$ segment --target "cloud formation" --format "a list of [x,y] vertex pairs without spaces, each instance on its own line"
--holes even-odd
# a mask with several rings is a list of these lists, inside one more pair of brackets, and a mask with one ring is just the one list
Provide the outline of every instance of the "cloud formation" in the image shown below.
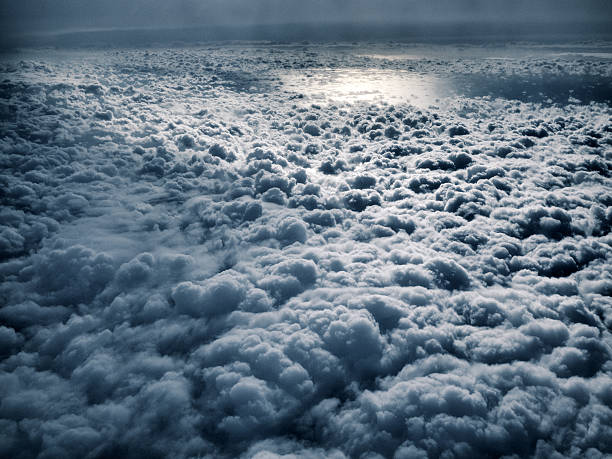
[[436,74],[485,73],[491,77],[539,73],[581,74],[588,60],[590,71],[609,79],[610,60],[580,56],[496,59],[442,57],[430,48],[426,57],[402,61],[364,57],[360,48],[248,45],[89,51],[58,54],[42,51],[3,60],[0,114],[1,207],[0,212],[0,455],[8,457],[407,457],[605,457],[612,454],[612,362],[611,127],[609,105],[601,102],[564,104],[458,96],[427,107],[405,103],[321,101],[280,82],[287,72],[372,67]]

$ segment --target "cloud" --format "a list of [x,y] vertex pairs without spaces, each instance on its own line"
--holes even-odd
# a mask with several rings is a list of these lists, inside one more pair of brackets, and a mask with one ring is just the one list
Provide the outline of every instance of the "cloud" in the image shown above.
[[[4,104],[0,104],[1,219],[0,250],[0,455],[14,457],[470,457],[526,456],[603,457],[612,453],[611,322],[609,146],[612,142],[608,103],[560,104],[458,94],[433,105],[356,99],[350,103],[311,94],[308,78],[333,81],[340,69],[408,71],[443,79],[462,74],[485,74],[490,79],[558,70],[563,75],[579,75],[586,68],[605,79],[611,72],[609,59],[572,54],[559,57],[526,45],[530,58],[482,59],[485,48],[470,47],[477,56],[448,57],[439,47],[424,47],[426,56],[402,60],[366,57],[360,46],[235,44],[230,46],[119,49],[79,51],[35,51],[2,59]],[[398,52],[395,44],[372,44],[379,54]],[[292,74],[311,75],[294,88],[288,80]],[[162,13],[143,11],[143,21]]]
[[180,283],[173,291],[171,297],[180,313],[184,313],[198,317],[205,316],[212,316],[218,314],[227,313],[236,309],[241,302],[245,299],[246,291],[245,280],[233,275],[228,271],[213,278],[209,279],[200,285],[189,282]]

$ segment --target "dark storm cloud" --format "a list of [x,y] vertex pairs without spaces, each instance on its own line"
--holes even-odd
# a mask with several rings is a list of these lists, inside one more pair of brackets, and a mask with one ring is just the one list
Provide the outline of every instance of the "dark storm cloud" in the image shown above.
[[499,0],[438,0],[434,1],[414,0],[385,0],[374,2],[367,0],[313,0],[309,1],[285,0],[177,0],[173,1],[151,0],[136,0],[128,2],[117,0],[86,1],[74,0],[25,0],[18,2],[3,0],[1,7],[2,25],[16,32],[67,29],[194,26],[207,24],[226,25],[336,22],[349,23],[354,22],[459,21],[508,21],[512,22],[535,21],[541,22],[574,21],[609,21],[612,13],[612,4],[604,0],[519,0],[515,1]]

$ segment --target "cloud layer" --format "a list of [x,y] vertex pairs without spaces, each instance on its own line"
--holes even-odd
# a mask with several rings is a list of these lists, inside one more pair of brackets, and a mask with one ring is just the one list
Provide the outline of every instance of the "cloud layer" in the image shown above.
[[[557,105],[488,98],[457,98],[427,109],[406,104],[317,102],[279,84],[286,71],[313,72],[321,68],[408,67],[421,73],[485,73],[491,77],[540,72],[580,73],[585,65],[584,57],[515,59],[422,58],[401,63],[367,58],[335,47],[212,47],[196,48],[25,54],[2,61],[0,144],[2,168],[0,327],[0,455],[10,457],[502,457],[603,457],[612,453],[611,364],[612,223],[610,107],[602,103]],[[590,59],[590,70],[606,78],[611,73],[610,60]]]

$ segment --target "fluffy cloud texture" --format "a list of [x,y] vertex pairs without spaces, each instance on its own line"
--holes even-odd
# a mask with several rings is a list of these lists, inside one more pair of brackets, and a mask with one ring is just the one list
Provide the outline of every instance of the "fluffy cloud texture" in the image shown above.
[[609,59],[593,57],[519,57],[503,60],[431,56],[403,61],[367,57],[353,47],[238,46],[171,49],[32,52],[3,57],[0,110],[1,187],[0,234],[0,456],[19,458],[146,457],[394,457],[398,458],[551,457],[602,458],[612,453],[612,300],[612,162],[612,127],[608,103],[552,104],[488,97],[445,99],[430,107],[399,103],[323,101],[281,84],[286,73],[357,67],[437,74],[538,75],[579,75],[584,69],[608,79],[612,73]]

